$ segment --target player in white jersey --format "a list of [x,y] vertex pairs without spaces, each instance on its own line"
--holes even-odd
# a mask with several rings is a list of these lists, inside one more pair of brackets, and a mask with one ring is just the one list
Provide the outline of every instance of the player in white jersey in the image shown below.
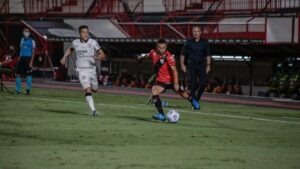
[[77,59],[76,60],[76,66],[79,77],[80,82],[84,90],[87,102],[92,111],[92,115],[94,116],[98,116],[99,114],[94,105],[93,97],[92,96],[92,92],[96,92],[98,88],[98,82],[96,70],[95,60],[104,60],[106,57],[104,50],[102,50],[98,43],[94,40],[89,38],[89,31],[87,25],[83,25],[79,27],[80,39],[77,39],[73,41],[71,46],[66,52],[60,61],[61,65],[65,65],[67,57],[74,51],[75,51]]

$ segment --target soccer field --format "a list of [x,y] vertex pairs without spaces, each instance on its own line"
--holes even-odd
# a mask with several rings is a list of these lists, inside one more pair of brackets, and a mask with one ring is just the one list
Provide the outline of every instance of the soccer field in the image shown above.
[[154,107],[145,104],[147,97],[122,95],[104,94],[98,93],[94,95],[96,106],[103,114],[98,118],[89,117],[90,112],[82,92],[76,91],[63,91],[40,89],[35,89],[30,97],[24,95],[16,96],[0,92],[0,169],[113,169],[223,169],[299,169],[300,163],[300,110],[279,109],[218,103],[203,103],[201,111],[192,111],[190,104],[183,100],[162,98],[170,103],[168,109],[175,109],[180,112],[181,118],[177,124],[155,121],[150,118],[156,112]]

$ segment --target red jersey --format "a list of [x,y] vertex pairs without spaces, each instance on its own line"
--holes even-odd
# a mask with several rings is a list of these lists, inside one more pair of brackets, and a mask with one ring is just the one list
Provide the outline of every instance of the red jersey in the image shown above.
[[[176,66],[176,62],[174,57],[173,57],[169,51],[165,51],[166,58],[165,60],[166,62],[162,65],[157,74],[156,81],[162,82],[165,83],[174,83],[174,78],[172,73],[171,66]],[[152,61],[155,66],[155,63],[161,59],[164,54],[162,55],[161,55],[155,50],[151,50],[149,54],[149,56],[152,60]]]

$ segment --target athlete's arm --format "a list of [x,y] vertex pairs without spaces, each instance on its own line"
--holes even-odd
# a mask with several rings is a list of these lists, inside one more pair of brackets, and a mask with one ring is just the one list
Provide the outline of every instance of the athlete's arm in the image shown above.
[[150,54],[142,54],[137,57],[138,60],[150,58],[149,57]]
[[183,72],[186,73],[186,69],[185,60],[185,56],[181,54],[180,57],[180,65]]
[[206,71],[207,75],[211,70],[211,56],[207,56],[206,61],[207,59]]
[[103,48],[99,49],[99,50],[95,59],[97,59],[101,61],[101,60],[105,60],[107,57],[108,53],[106,48]]
[[177,91],[179,90],[179,86],[178,73],[176,66],[171,66],[172,73],[174,81],[173,80],[174,86],[174,90]]
[[185,74],[186,72],[186,68],[185,61],[187,53],[186,50],[187,52],[187,41],[183,46],[182,51],[181,49],[180,62],[181,69]]
[[69,48],[65,53],[61,60],[60,61],[61,64],[64,65],[66,64],[66,61],[67,57],[71,55],[74,50],[73,48]]
[[29,65],[30,68],[32,68],[35,57],[35,50],[34,52],[36,45],[34,40],[32,40],[32,54],[31,59]]

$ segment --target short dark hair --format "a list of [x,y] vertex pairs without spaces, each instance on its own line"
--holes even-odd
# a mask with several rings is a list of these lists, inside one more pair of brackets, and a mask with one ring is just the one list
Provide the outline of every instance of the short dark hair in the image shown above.
[[167,46],[167,41],[164,39],[159,39],[156,44],[157,45],[162,44],[166,44]]
[[26,30],[30,31],[28,27],[25,27],[24,26],[23,31]]
[[201,26],[197,25],[193,26],[193,29],[197,28],[201,31],[199,32],[203,32],[203,28]]
[[88,29],[88,26],[86,25],[83,25],[79,26],[79,27],[78,31],[79,29],[79,33],[80,33],[82,29]]

